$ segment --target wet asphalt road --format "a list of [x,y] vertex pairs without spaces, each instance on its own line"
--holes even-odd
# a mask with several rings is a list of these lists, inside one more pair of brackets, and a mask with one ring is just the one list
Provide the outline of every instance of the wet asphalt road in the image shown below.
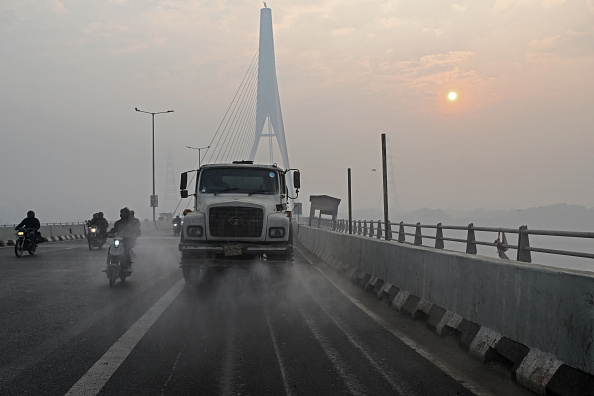
[[[0,248],[0,395],[39,395],[88,394],[115,395],[349,395],[445,395],[484,394],[530,394],[487,368],[487,376],[494,375],[495,379],[482,377],[480,365],[469,363],[468,369],[457,367],[458,363],[445,363],[460,372],[471,371],[470,377],[457,377],[420,354],[396,337],[389,327],[380,325],[355,303],[364,300],[382,310],[382,305],[337,280],[332,281],[300,254],[296,254],[296,262],[285,278],[272,274],[261,264],[251,269],[230,270],[197,287],[186,286],[178,266],[177,238],[166,234],[140,237],[136,250],[132,277],[110,289],[103,270],[108,249],[90,251],[83,240],[41,244],[36,255],[16,258],[11,248]],[[411,320],[392,324],[418,332]],[[427,330],[427,338],[437,338]],[[446,349],[445,356],[454,355]]]

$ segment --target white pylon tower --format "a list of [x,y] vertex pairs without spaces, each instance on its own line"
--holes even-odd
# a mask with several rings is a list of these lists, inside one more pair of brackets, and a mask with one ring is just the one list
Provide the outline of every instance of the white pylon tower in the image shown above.
[[[290,169],[288,154],[282,117],[276,74],[274,48],[271,9],[264,4],[264,8],[261,9],[260,28],[258,68],[257,99],[255,135],[254,141],[249,156],[249,160],[254,160],[258,147],[260,141],[262,137],[276,137],[283,163],[284,169]],[[286,180],[291,193],[290,197],[295,197],[292,180]],[[272,128],[268,128],[270,133],[263,134],[263,130],[267,120]]]

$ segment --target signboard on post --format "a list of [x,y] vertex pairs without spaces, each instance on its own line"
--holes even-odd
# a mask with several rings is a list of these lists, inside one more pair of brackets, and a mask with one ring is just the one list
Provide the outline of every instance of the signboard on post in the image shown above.
[[151,195],[150,198],[150,207],[154,207],[152,208],[158,207],[158,195]]

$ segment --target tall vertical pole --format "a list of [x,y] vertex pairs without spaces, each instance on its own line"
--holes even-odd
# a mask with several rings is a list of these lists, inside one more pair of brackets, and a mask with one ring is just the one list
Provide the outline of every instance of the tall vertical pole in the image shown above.
[[349,220],[348,231],[349,229],[349,234],[352,234],[352,202],[351,197],[352,199],[351,191],[352,193],[351,176],[351,168],[348,168],[348,204]]
[[385,239],[390,241],[391,237],[391,227],[389,222],[388,203],[387,171],[386,148],[386,135],[382,133],[381,137],[382,145],[382,156],[383,178],[383,189],[384,211],[385,233]]
[[151,205],[153,208],[153,222],[156,223],[156,219],[155,212],[157,203],[155,193],[155,123],[154,118],[155,114],[159,114],[170,113],[174,110],[170,110],[162,112],[149,112],[141,110],[135,107],[135,111],[152,115],[152,157],[153,189],[153,193],[151,197]]
[[[152,114],[152,167],[152,171],[153,175],[152,180],[153,187],[152,192],[153,198],[155,195],[155,147],[154,118],[155,114]],[[154,204],[153,207],[153,222],[156,223],[156,217],[155,213],[156,209]]]

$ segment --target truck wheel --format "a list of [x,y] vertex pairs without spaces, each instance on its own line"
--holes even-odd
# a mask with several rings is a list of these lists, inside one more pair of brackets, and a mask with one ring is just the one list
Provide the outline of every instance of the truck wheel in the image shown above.
[[204,274],[204,269],[188,267],[183,267],[182,270],[183,276],[186,283],[190,285],[197,285],[202,281],[203,281],[205,277]]

